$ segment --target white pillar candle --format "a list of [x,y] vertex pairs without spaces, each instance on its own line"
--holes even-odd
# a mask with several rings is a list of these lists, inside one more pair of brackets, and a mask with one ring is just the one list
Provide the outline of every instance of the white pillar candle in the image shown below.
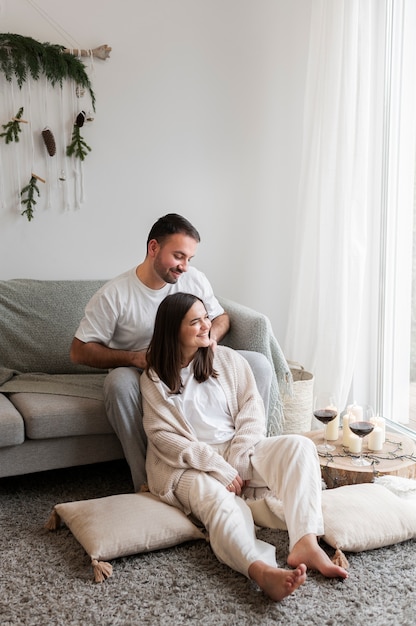
[[349,449],[350,453],[359,453],[361,452],[362,444],[362,439],[353,433],[351,431],[351,433],[349,437]]
[[372,418],[371,417],[370,422],[374,425],[375,429],[377,427],[381,428],[382,432],[382,441],[384,444],[386,437],[386,422],[384,418],[379,416],[376,416]]
[[344,446],[348,448],[349,446],[349,440],[350,436],[352,433],[349,427],[350,414],[346,413],[343,417],[342,424],[342,440],[343,446]]
[[326,431],[326,438],[330,441],[334,441],[338,439],[339,433],[339,422],[340,422],[338,410],[334,405],[331,405],[325,408],[336,411],[337,413],[336,417],[327,424]]
[[348,411],[348,412],[354,416],[354,421],[362,421],[363,419],[363,407],[359,405],[354,404],[349,406]]
[[384,444],[386,437],[386,422],[385,418],[378,416],[376,418],[376,423],[377,427],[380,427],[382,431],[382,440]]
[[368,437],[368,448],[373,451],[381,451],[383,448],[383,431],[382,427],[376,426],[375,427]]

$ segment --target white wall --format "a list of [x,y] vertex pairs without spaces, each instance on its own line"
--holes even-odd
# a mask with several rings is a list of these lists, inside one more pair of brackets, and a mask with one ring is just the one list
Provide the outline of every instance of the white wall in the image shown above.
[[278,338],[282,341],[285,331],[291,272],[297,256],[293,246],[293,229],[299,171],[303,97],[311,0],[74,0],[67,2],[52,0],[0,0],[1,32],[11,32],[70,47],[69,39],[88,49],[106,43],[114,48],[108,61],[96,61],[91,79],[98,103],[95,119],[85,132],[92,150],[84,166],[86,199],[80,210],[65,211],[62,205],[47,209],[39,204],[34,221],[29,223],[12,205],[2,209],[0,233],[0,279],[27,277],[50,279],[111,277],[140,262],[145,254],[145,238],[152,223],[165,212],[180,212],[191,220],[203,236],[194,264],[207,273],[218,295],[237,300],[268,315]]

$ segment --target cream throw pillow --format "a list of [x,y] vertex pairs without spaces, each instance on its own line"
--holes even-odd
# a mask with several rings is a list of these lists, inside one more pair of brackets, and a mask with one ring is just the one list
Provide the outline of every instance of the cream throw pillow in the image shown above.
[[[399,497],[389,489],[382,485],[374,483],[365,483],[324,490],[322,494],[322,507],[325,533],[323,539],[332,547],[343,551],[356,552],[373,549],[401,542],[416,537],[416,500]],[[248,500],[256,525],[277,529],[286,529],[282,501],[267,495],[263,500]]]
[[125,556],[170,547],[186,541],[206,538],[203,532],[180,510],[161,501],[155,496],[149,493],[134,493],[117,495],[94,499],[57,504],[46,526],[52,531],[58,528],[62,520],[91,558],[96,582],[101,582],[113,573],[111,565],[105,561]]
[[416,537],[416,502],[400,498],[391,491],[383,486],[375,483],[366,483],[357,485],[349,485],[323,491],[322,496],[322,504],[325,533],[323,538],[331,546],[345,551],[356,552],[373,549],[401,542]]

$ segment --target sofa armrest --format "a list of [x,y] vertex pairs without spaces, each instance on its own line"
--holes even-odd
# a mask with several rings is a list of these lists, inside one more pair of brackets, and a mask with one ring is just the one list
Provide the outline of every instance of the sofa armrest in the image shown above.
[[7,397],[4,394],[0,393],[0,448],[23,444],[25,437],[25,430],[23,418]]
[[228,314],[230,319],[230,330],[220,343],[236,350],[251,350],[263,353],[267,347],[267,341],[270,331],[267,318],[262,314],[250,308],[233,301],[224,298],[218,297],[219,302]]
[[275,373],[271,388],[267,430],[269,435],[276,435],[282,432],[284,423],[283,404],[283,398],[290,389],[291,383],[291,373],[280,346],[273,332],[270,321],[265,315],[241,304],[218,296],[219,303],[230,316],[230,330],[220,343],[236,350],[247,350],[259,352],[265,355],[269,361]]

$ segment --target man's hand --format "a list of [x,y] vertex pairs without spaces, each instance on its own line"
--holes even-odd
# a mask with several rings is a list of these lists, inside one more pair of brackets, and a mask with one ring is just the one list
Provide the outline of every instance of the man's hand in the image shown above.
[[143,369],[144,370],[146,366],[146,350],[141,350],[143,351],[137,351],[131,352],[132,362],[132,366],[133,366],[139,369]]
[[229,314],[225,313],[218,316],[212,320],[212,324],[210,332],[210,344],[213,350],[215,351],[217,345],[223,338],[227,333],[230,327]]
[[212,348],[213,352],[215,352],[217,345],[218,345],[216,340],[212,338],[210,338],[210,347]]

